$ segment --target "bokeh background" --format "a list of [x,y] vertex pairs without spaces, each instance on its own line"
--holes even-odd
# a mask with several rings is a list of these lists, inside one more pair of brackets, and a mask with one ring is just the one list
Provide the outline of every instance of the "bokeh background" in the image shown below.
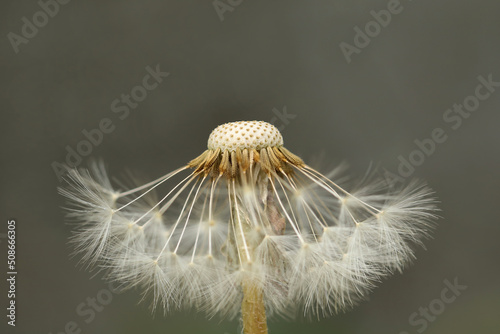
[[[1,333],[67,333],[65,326],[73,320],[81,333],[238,333],[238,321],[208,320],[201,315],[180,313],[152,316],[146,306],[138,303],[140,293],[133,291],[114,295],[88,324],[76,311],[79,305],[108,287],[106,282],[77,267],[66,242],[71,228],[64,222],[63,201],[56,191],[59,182],[52,164],[65,161],[68,147],[74,149],[85,138],[82,131],[96,129],[103,118],[110,118],[114,127],[81,163],[82,167],[92,158],[103,158],[115,176],[129,168],[153,179],[179,166],[203,151],[210,131],[221,123],[238,120],[265,120],[281,128],[288,148],[308,161],[320,161],[323,171],[343,161],[349,162],[353,174],[361,175],[373,165],[397,175],[401,157],[407,160],[417,147],[414,141],[429,138],[433,130],[441,127],[447,136],[410,176],[426,180],[440,198],[441,220],[426,250],[418,250],[415,265],[383,282],[363,304],[348,313],[311,322],[271,320],[269,333],[415,333],[424,327],[410,322],[410,316],[440,299],[447,279],[468,287],[439,314],[427,319],[425,333],[500,333],[499,240],[500,88],[490,94],[455,130],[442,118],[448,108],[474,94],[479,75],[500,82],[500,3],[496,1],[400,1],[401,11],[347,62],[339,43],[354,45],[355,26],[362,28],[374,18],[369,12],[387,9],[391,1],[345,0],[218,1],[227,10],[219,16],[212,1],[162,1],[156,0],[72,1],[60,6],[59,11],[15,52],[8,33],[22,34],[23,16],[30,21],[41,8],[36,1],[3,0],[0,5],[0,69],[1,147],[0,240],[2,272],[6,272],[6,223],[9,218],[17,219],[18,262],[17,293],[18,315],[16,328],[8,327],[2,313]],[[171,74],[122,120],[111,108],[112,102],[142,83],[147,66],[155,67]],[[5,279],[0,280],[0,308],[7,307]]]

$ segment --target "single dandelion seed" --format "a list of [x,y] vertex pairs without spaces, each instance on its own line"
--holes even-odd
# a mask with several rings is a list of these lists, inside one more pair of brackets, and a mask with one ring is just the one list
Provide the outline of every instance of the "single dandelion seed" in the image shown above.
[[414,181],[402,189],[394,189],[381,180],[373,180],[349,191],[335,182],[343,168],[337,169],[327,177],[305,164],[303,160],[286,149],[281,134],[273,125],[259,121],[227,123],[214,129],[208,138],[208,149],[186,165],[151,182],[128,189],[112,185],[102,163],[94,163],[89,170],[71,170],[67,186],[59,191],[70,200],[69,216],[78,223],[71,240],[84,263],[106,270],[108,279],[120,282],[125,288],[140,287],[146,296],[151,295],[153,310],[160,305],[164,311],[188,308],[204,311],[210,316],[234,317],[241,313],[244,333],[267,333],[267,316],[292,317],[298,313],[309,315],[329,315],[349,308],[365,297],[372,287],[384,276],[403,269],[414,257],[414,245],[420,245],[431,229],[436,210],[430,189]]

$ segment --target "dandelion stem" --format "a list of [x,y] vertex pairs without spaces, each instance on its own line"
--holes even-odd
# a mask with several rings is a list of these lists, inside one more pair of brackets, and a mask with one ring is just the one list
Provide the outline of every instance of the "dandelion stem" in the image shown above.
[[[236,195],[237,189],[234,180],[232,180],[232,187],[228,186],[231,209],[231,215],[232,229],[234,232],[234,244],[239,255],[239,259],[241,270],[251,272],[251,268],[254,255],[253,252],[258,245],[257,239],[251,237],[253,226],[256,222],[252,222],[244,206],[239,203],[240,199]],[[241,312],[244,334],[268,334],[267,326],[265,306],[263,293],[261,285],[256,281],[252,274],[244,276],[242,283],[243,298],[241,306]]]
[[244,333],[247,334],[266,334],[268,333],[266,317],[265,308],[262,290],[259,286],[250,280],[243,283],[243,299],[241,309]]

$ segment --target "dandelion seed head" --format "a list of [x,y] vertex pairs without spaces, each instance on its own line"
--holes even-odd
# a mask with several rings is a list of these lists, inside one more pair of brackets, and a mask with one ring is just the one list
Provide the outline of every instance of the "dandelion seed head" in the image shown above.
[[340,168],[325,177],[283,146],[283,139],[277,128],[265,121],[228,122],[214,129],[209,137],[207,150],[184,166],[153,181],[129,189],[111,182],[102,163],[92,164],[89,170],[80,169],[69,174],[68,185],[59,190],[69,201],[68,215],[77,225],[71,240],[85,264],[107,271],[107,278],[119,282],[126,288],[139,287],[143,292],[143,299],[151,300],[152,309],[162,308],[165,312],[178,309],[194,309],[206,312],[208,316],[234,317],[238,314],[246,290],[263,300],[268,314],[288,318],[299,313],[310,315],[327,315],[348,309],[366,297],[367,293],[384,277],[404,269],[415,257],[415,246],[422,246],[435,221],[435,203],[430,189],[418,182],[410,182],[405,188],[397,189],[373,178],[356,187],[344,186]]

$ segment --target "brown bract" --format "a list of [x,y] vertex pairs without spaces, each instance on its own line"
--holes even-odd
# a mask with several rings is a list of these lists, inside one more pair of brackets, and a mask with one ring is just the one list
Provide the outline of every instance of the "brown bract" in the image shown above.
[[279,173],[289,175],[293,173],[293,167],[303,167],[304,163],[302,159],[289,151],[284,146],[279,147],[267,147],[259,150],[253,149],[242,149],[238,148],[233,151],[217,149],[215,150],[207,150],[199,156],[188,163],[188,166],[195,169],[195,173],[198,173],[214,177],[225,176],[229,179],[236,178],[240,175],[246,173],[249,168],[258,168],[268,175]]

